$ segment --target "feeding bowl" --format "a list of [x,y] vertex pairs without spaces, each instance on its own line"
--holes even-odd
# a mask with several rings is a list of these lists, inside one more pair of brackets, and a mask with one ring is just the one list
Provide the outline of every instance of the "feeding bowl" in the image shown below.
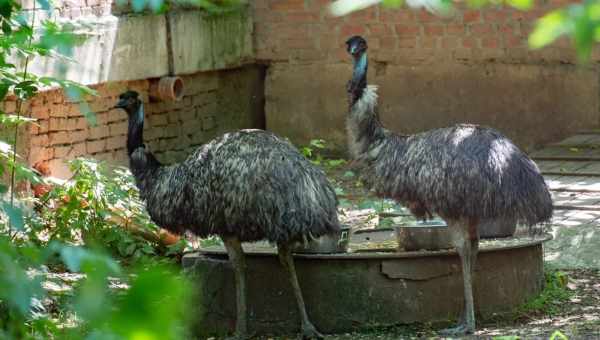
[[435,250],[452,248],[452,246],[448,227],[444,224],[434,221],[430,222],[419,222],[414,224],[395,226],[395,232],[398,244],[398,251],[410,251],[423,249],[428,250]]
[[324,235],[318,238],[309,241],[304,244],[299,244],[293,247],[293,252],[297,253],[314,254],[322,254],[343,253],[347,252],[350,233],[350,226],[342,226],[339,232],[331,234]]

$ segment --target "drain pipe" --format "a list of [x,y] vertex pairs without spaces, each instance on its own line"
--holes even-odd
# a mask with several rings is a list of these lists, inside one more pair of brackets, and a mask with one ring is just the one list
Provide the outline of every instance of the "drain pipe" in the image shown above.
[[150,87],[150,96],[162,100],[173,100],[178,101],[182,99],[184,94],[184,84],[182,78],[175,76],[174,63],[174,59],[172,45],[171,13],[168,10],[165,14],[166,37],[168,64],[168,76],[162,77],[151,82]]
[[182,99],[184,94],[184,84],[182,78],[175,76],[167,76],[151,81],[149,95],[152,97],[163,100],[173,100],[178,101]]

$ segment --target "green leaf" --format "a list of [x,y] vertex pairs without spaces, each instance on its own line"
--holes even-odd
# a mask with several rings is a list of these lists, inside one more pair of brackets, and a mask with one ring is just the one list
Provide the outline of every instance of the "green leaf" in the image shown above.
[[351,178],[355,177],[355,173],[352,171],[346,171],[343,175],[342,177],[345,178]]
[[572,26],[566,14],[563,10],[555,10],[545,15],[537,21],[533,31],[529,37],[529,46],[534,49],[538,49],[551,43],[562,35],[572,31]]
[[383,0],[383,5],[387,7],[399,7],[405,2],[402,0]]
[[0,101],[3,101],[7,94],[10,87],[8,84],[4,83],[0,83]]
[[8,202],[2,202],[2,207],[4,211],[9,218],[12,228],[16,229],[17,230],[23,230],[24,221],[23,218],[22,212],[20,208],[13,206]]
[[7,0],[4,0],[0,1],[0,16],[1,16],[6,19],[10,19],[11,16],[13,11],[13,6],[14,2],[12,1]]
[[533,0],[507,0],[507,3],[511,6],[520,10],[528,10],[532,8],[533,4]]

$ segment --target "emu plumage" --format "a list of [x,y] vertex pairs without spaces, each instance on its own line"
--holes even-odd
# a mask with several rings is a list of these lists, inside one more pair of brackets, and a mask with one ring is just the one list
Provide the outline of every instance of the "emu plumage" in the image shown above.
[[348,84],[349,111],[346,122],[351,156],[366,166],[370,184],[379,196],[391,198],[407,206],[416,217],[427,218],[435,213],[445,220],[451,233],[452,242],[461,257],[464,284],[465,304],[464,319],[458,327],[447,331],[452,334],[473,332],[475,328],[474,310],[472,292],[472,277],[475,267],[479,238],[478,229],[481,221],[509,218],[530,226],[550,220],[553,212],[552,200],[546,184],[536,165],[506,137],[494,129],[475,125],[458,125],[407,136],[396,134],[384,128],[380,122],[377,110],[377,86],[367,85],[367,43],[362,37],[354,36],[347,41],[348,51],[353,56],[354,68],[352,78]]
[[128,91],[121,95],[118,107],[127,110],[129,117],[129,125],[127,145],[131,169],[141,196],[153,221],[168,230],[179,233],[189,231],[198,236],[218,235],[222,238],[234,267],[237,291],[237,313],[236,334],[239,338],[247,336],[245,289],[245,262],[241,242],[267,240],[278,245],[278,252],[282,264],[289,274],[300,312],[303,336],[307,338],[322,337],[308,319],[295,271],[291,254],[291,244],[339,231],[336,196],[324,173],[309,162],[288,142],[267,131],[259,130],[243,130],[225,134],[201,146],[183,162],[167,166],[161,164],[143,144],[143,105],[134,91]]

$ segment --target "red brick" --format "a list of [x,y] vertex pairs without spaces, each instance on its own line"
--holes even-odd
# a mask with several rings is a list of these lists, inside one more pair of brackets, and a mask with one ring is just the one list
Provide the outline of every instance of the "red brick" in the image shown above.
[[73,157],[78,157],[83,156],[87,154],[86,147],[86,143],[79,143],[71,145],[72,149],[70,153],[70,156]]
[[523,45],[524,39],[519,36],[509,33],[504,35],[504,46],[508,48],[518,47]]
[[69,105],[65,107],[65,113],[70,117],[81,117],[82,115],[81,110],[80,112],[79,106],[78,104],[70,103],[72,104],[67,104]]
[[399,48],[415,48],[417,39],[418,38],[414,37],[412,38],[399,38],[397,42]]
[[380,47],[387,50],[393,50],[396,48],[397,42],[399,39],[393,36],[384,36],[379,39]]
[[49,131],[63,131],[67,130],[67,125],[68,120],[65,118],[50,118],[48,127]]
[[51,152],[49,148],[42,146],[43,147],[38,146],[34,146],[30,148],[30,149],[28,157],[28,160],[30,164],[35,164],[41,162],[46,161],[52,158]]
[[354,12],[348,16],[347,17],[348,22],[357,23],[366,23],[373,22],[377,21],[377,16],[376,7],[370,7],[370,8]]
[[14,101],[4,101],[4,109],[6,113],[11,113],[11,114],[15,112],[16,110],[16,102]]
[[423,22],[432,22],[437,21],[440,19],[438,17],[432,14],[427,11],[422,9],[422,10],[419,11],[417,15],[418,21]]
[[438,37],[421,37],[420,40],[420,47],[423,48],[437,48],[439,39]]
[[148,121],[151,126],[163,126],[167,125],[167,114],[155,114],[148,117]]
[[443,35],[444,31],[444,26],[440,25],[435,25],[431,24],[433,25],[425,25],[424,30],[425,35],[437,35],[435,36]]
[[303,10],[305,9],[305,5],[304,0],[276,0],[271,2],[270,6],[271,10],[280,11],[286,11]]
[[466,25],[458,23],[460,24],[447,24],[446,27],[446,33],[449,35],[464,35],[465,33],[465,26]]
[[513,20],[521,20],[525,19],[525,12],[519,11],[514,11],[511,16]]
[[465,48],[472,48],[477,47],[477,39],[469,37],[464,37],[460,40],[462,40],[462,46]]
[[62,132],[58,132],[50,133],[48,136],[48,141],[50,145],[52,145],[65,144],[69,142],[69,136],[67,132],[61,131]]
[[67,115],[66,107],[62,104],[46,104],[47,107],[49,111],[49,116],[52,117],[66,117]]
[[508,15],[507,11],[505,10],[501,9],[499,10],[488,10],[484,12],[484,15],[485,21],[492,22],[496,22],[500,23],[505,21],[507,19]]
[[126,122],[123,122],[119,123],[115,123],[111,124],[108,126],[110,131],[110,136],[116,136],[123,135],[127,134],[128,127],[128,123]]
[[293,49],[315,49],[316,45],[315,41],[309,38],[305,37],[299,37],[297,38],[291,39],[287,39],[281,42],[282,46]]
[[89,154],[92,154],[100,152],[105,150],[106,146],[106,140],[100,140],[96,141],[90,141],[86,142],[86,149]]
[[42,119],[48,119],[50,115],[49,114],[49,110],[47,106],[41,105],[39,106],[33,106],[31,109],[31,114],[33,118]]
[[98,126],[94,127],[89,128],[89,138],[92,139],[101,139],[107,137],[109,133],[109,130],[107,126]]
[[127,119],[127,115],[126,114],[123,110],[119,109],[113,109],[109,111],[108,110],[108,115],[107,122],[112,122],[119,121]]
[[478,10],[465,10],[463,14],[463,22],[466,23],[471,23],[480,21],[481,17],[481,12]]
[[360,35],[364,35],[365,33],[365,27],[361,25],[347,24],[343,26],[342,26],[340,31],[342,36],[346,37],[347,36]]
[[171,124],[164,128],[164,131],[163,136],[166,137],[176,137],[180,135],[181,131],[181,127],[177,124]]
[[394,34],[393,26],[385,24],[379,24],[381,23],[377,24],[371,24],[367,25],[370,34],[379,36],[384,35],[390,35]]
[[494,37],[483,37],[481,41],[481,44],[483,48],[489,48],[493,49],[501,47],[500,46],[500,42],[498,38]]
[[474,35],[480,36],[483,35],[488,35],[492,33],[493,33],[493,27],[489,24],[472,24],[474,25],[470,25],[470,32]]
[[402,9],[386,9],[380,8],[380,13],[379,17],[381,22],[388,23],[411,23],[415,22],[416,16],[414,10]]
[[87,130],[81,130],[77,131],[70,131],[69,134],[69,141],[72,143],[81,142],[87,140],[89,137],[89,131]]
[[39,120],[30,124],[31,128],[31,134],[35,135],[38,134],[47,133],[49,128],[49,124],[47,120]]
[[419,35],[420,31],[421,30],[420,25],[407,25],[399,24],[394,26],[397,34],[400,35]]
[[458,45],[459,39],[455,37],[444,37],[443,39],[442,37],[441,47],[445,49],[452,49],[457,47]]
[[60,159],[62,159],[67,158],[72,148],[71,146],[59,146],[54,148],[54,157]]
[[49,143],[49,139],[47,134],[42,134],[40,135],[36,135],[31,137],[31,142],[30,140],[31,145],[36,146],[47,146]]
[[108,138],[106,141],[106,149],[109,150],[114,150],[124,148],[126,145],[126,141],[127,137],[125,136],[115,136]]
[[97,126],[98,125],[106,125],[108,122],[108,114],[107,112],[103,112],[101,113],[95,113],[95,118]]
[[318,14],[307,12],[290,12],[286,14],[285,15],[285,21],[288,22],[300,22],[304,23],[309,22],[315,22],[319,21],[320,18]]
[[89,126],[88,125],[87,119],[83,117],[78,117],[80,118],[69,118],[67,121],[67,130],[71,131],[74,130],[80,130],[85,129]]
[[106,111],[113,107],[115,104],[115,100],[111,98],[95,98],[97,99],[93,101],[89,104],[91,112],[101,112]]

